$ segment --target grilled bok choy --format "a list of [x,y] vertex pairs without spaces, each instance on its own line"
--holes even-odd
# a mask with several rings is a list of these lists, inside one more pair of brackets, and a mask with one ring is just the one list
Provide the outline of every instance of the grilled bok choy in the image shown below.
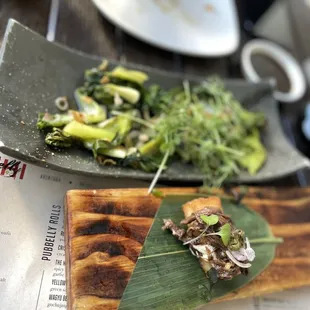
[[250,174],[256,174],[266,161],[266,151],[261,141],[261,130],[265,124],[265,118],[263,114],[246,110],[225,87],[220,79],[211,79],[192,85],[186,80],[178,87],[169,90],[155,84],[144,85],[149,79],[146,73],[129,69],[119,66],[110,71],[108,62],[105,61],[97,67],[85,71],[83,84],[75,90],[74,96],[78,109],[55,114],[39,113],[37,128],[47,133],[45,141],[48,145],[59,148],[70,147],[86,147],[99,163],[141,169],[147,172],[157,172],[150,188],[153,188],[162,172],[174,161],[192,164],[203,173],[206,186],[219,186],[226,180],[239,174],[242,169],[246,169]]

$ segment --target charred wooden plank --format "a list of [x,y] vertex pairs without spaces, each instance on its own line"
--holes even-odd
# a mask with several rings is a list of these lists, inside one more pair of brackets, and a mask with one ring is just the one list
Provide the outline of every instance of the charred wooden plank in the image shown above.
[[153,222],[152,218],[142,217],[129,217],[114,215],[97,214],[91,213],[79,212],[75,212],[72,215],[71,225],[72,223],[71,236],[73,237],[85,235],[104,234],[114,234],[124,236],[128,238],[133,239],[143,244],[146,234],[147,235],[149,228]]
[[88,295],[85,296],[83,296],[76,298],[76,299],[73,306],[75,310],[103,310],[101,309],[108,310],[113,310],[117,309],[120,302],[120,299],[102,298],[96,296]]
[[284,239],[284,243],[277,245],[276,256],[277,258],[290,259],[293,261],[297,258],[308,259],[310,260],[310,242],[307,242],[307,240],[310,240],[310,223],[305,224],[283,224],[279,225],[271,226],[272,231],[275,235]]
[[269,188],[263,187],[256,186],[254,187],[233,187],[226,189],[219,188],[215,188],[211,190],[207,189],[201,191],[207,194],[209,193],[220,194],[226,194],[226,195],[235,193],[240,194],[246,192],[246,198],[266,199],[273,200],[294,200],[306,197],[310,195],[310,188],[306,187],[305,188],[295,187],[267,187]]
[[124,256],[120,256],[110,257],[108,254],[100,252],[95,252],[84,259],[75,261],[72,265],[71,274],[71,281],[72,279],[71,288],[74,296],[91,295],[104,298],[112,298],[116,299],[121,297],[132,273],[135,265],[130,259]]
[[280,259],[276,258],[270,266],[259,276],[244,287],[233,293],[228,294],[222,298],[212,301],[216,303],[235,299],[239,299],[268,294],[281,291],[288,289],[296,288],[310,284],[309,276],[310,272],[310,259],[301,259],[297,258],[293,259]]
[[[152,223],[151,212],[155,213],[161,203],[161,199],[152,195],[147,195],[147,189],[120,189],[122,190],[70,191],[67,196],[66,213],[65,221],[67,246],[66,251],[67,271],[68,309],[79,309],[71,308],[73,304],[85,305],[85,309],[102,309],[101,302],[111,301],[110,306],[106,305],[104,309],[117,309],[119,301],[128,281],[134,266],[134,262],[141,248],[144,239]],[[245,287],[214,302],[251,297],[306,285],[310,285],[310,245],[308,241],[310,237],[310,188],[281,189],[253,187],[249,187],[247,193],[242,202],[258,212],[268,220],[275,235],[284,238],[284,243],[278,246],[275,260],[265,271]],[[126,274],[120,286],[113,288],[115,292],[102,293],[100,284],[95,279],[91,279],[90,274],[95,278],[102,277],[110,270],[116,273],[118,267],[122,273],[124,265],[127,265]],[[165,195],[188,194],[198,193],[198,188],[170,188],[161,190]],[[211,192],[227,197],[232,197],[220,188]],[[108,300],[104,295],[119,296]],[[82,285],[76,290],[77,282]],[[91,294],[96,297],[84,297]],[[91,286],[92,280],[96,283]],[[119,243],[119,248],[115,245]],[[100,259],[100,255],[105,255]]]
[[270,224],[274,225],[284,223],[298,223],[310,223],[310,211],[309,213],[310,198],[306,197],[295,200],[276,200],[250,199],[246,198],[242,201],[257,212],[263,215]]
[[111,256],[117,256],[121,255],[127,257],[134,262],[136,262],[142,248],[142,244],[136,241],[119,235],[105,234],[99,234],[97,235],[88,235],[76,237],[72,239],[71,246],[74,251],[72,251],[71,261],[73,263],[77,260],[83,259],[95,252],[103,252],[108,254]]
[[96,193],[99,191],[76,191],[77,195],[73,190],[68,196],[68,202],[72,207],[71,211],[79,211],[93,213],[98,213],[119,215],[128,216],[150,217],[154,217],[157,210],[158,204],[157,199],[151,199],[147,196],[140,196],[139,201],[133,196],[123,197],[123,199],[119,199],[119,197],[111,197],[101,196]]

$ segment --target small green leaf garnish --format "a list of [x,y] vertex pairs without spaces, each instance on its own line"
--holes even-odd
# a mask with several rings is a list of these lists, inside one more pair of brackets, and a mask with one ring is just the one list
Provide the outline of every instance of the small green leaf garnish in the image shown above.
[[213,235],[217,235],[221,237],[222,241],[225,246],[229,246],[228,245],[231,239],[231,227],[229,223],[226,223],[226,224],[222,226],[218,232],[212,233],[207,234],[207,236]]
[[227,223],[221,227],[219,232],[218,233],[218,234],[221,238],[224,245],[227,246],[229,243],[231,236],[231,227],[229,223]]
[[151,193],[152,193],[152,195],[158,198],[164,198],[165,196],[163,192],[157,189],[153,189]]
[[213,215],[208,216],[206,215],[202,215],[200,216],[201,220],[202,220],[209,226],[211,226],[217,224],[219,220],[219,217],[218,216],[213,214]]

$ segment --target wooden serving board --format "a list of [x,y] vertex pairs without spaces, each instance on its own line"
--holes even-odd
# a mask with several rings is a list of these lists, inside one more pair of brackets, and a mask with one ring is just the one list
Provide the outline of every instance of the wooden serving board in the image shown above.
[[[66,239],[66,261],[68,306],[69,310],[85,309],[90,310],[106,309],[110,310],[117,309],[121,297],[134,268],[145,238],[152,223],[152,219],[161,203],[161,199],[147,194],[147,189],[118,189],[116,190],[73,190],[68,192],[66,196],[65,221]],[[284,243],[278,246],[273,263],[259,276],[247,286],[239,290],[213,302],[251,297],[303,286],[310,285],[310,188],[300,188],[280,189],[251,187],[242,202],[263,215],[268,221],[275,236],[284,238]],[[170,188],[161,190],[166,194],[189,194],[198,192],[196,188]],[[220,189],[214,192],[224,194]]]

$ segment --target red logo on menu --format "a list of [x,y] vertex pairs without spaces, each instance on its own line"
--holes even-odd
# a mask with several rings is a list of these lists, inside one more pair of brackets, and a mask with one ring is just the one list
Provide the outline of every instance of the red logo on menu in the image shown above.
[[0,176],[9,177],[15,179],[17,178],[21,180],[24,178],[27,165],[22,163],[19,161],[15,160],[3,159],[0,157]]

